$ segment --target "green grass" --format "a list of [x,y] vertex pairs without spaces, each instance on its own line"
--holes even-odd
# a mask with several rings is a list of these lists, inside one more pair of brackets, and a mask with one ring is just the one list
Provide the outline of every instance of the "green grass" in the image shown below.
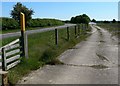
[[106,29],[112,33],[112,35],[120,35],[120,31],[119,33],[120,29],[120,24],[118,23],[105,23],[107,24],[103,23],[98,23],[97,25],[101,27]]
[[[61,64],[63,63],[58,60],[58,56],[66,50],[74,46],[81,41],[86,39],[90,34],[85,34],[87,33],[81,34],[79,38],[75,38],[74,29],[75,28],[71,28],[70,31],[70,38],[69,42],[67,39],[66,30],[65,28],[63,29],[58,30],[59,35],[58,39],[59,37],[58,45],[55,45],[55,40],[54,31],[51,31],[40,33],[29,35],[28,36],[28,44],[29,48],[28,49],[29,55],[29,59],[25,59],[24,56],[21,60],[21,63],[15,67],[9,70],[9,74],[8,75],[9,79],[9,83],[12,84],[16,84],[18,80],[19,80],[24,76],[29,73],[33,70],[35,70],[45,65],[46,64],[50,64],[52,65],[57,64]],[[11,38],[3,39],[3,45],[4,45],[15,39],[17,38],[15,37],[13,38]],[[82,33],[83,33],[82,29],[81,32]]]

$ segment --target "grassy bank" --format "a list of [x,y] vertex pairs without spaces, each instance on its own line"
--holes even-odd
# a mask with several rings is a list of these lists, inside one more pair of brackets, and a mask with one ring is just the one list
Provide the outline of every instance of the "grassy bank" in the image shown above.
[[[66,28],[58,30],[59,35],[58,36],[59,41],[58,45],[55,45],[55,40],[54,31],[50,31],[41,33],[33,34],[28,36],[28,44],[29,48],[28,49],[29,55],[29,59],[22,58],[21,61],[21,63],[15,67],[10,70],[9,71],[9,75],[8,73],[9,79],[9,83],[14,84],[16,84],[18,80],[19,80],[25,75],[29,73],[33,70],[35,70],[45,65],[46,64],[52,64],[52,65],[56,64],[60,64],[62,62],[59,62],[58,57],[58,56],[66,50],[74,46],[81,41],[86,39],[86,38],[90,35],[85,32],[81,30],[81,34],[82,33],[78,38],[75,38],[74,28],[71,27],[69,30],[70,30],[70,40],[68,41],[67,39]],[[15,39],[17,38],[15,37],[13,38],[8,38],[3,40],[3,45],[4,45]]]
[[120,31],[119,33],[120,29],[120,24],[118,23],[98,23],[97,25],[101,27],[106,29],[112,33],[112,34],[118,36],[116,35],[120,35]]

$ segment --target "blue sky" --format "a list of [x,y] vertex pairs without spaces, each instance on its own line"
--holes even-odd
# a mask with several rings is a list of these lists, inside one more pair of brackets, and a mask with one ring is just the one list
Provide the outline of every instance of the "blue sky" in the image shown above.
[[[117,21],[118,17],[118,2],[22,2],[22,4],[29,8],[32,8],[34,11],[35,12],[33,16],[31,17],[36,18],[54,18],[64,20],[69,20],[71,17],[82,14],[87,14],[91,19],[95,18],[97,20],[109,20],[116,19]],[[13,8],[13,6],[17,3],[15,2],[2,2],[2,17],[10,17],[10,13]]]

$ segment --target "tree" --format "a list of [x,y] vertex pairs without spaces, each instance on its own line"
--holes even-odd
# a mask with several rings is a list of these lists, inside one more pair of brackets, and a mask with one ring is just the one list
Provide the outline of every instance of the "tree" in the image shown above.
[[76,22],[75,21],[75,18],[73,16],[70,21],[72,23]]
[[71,23],[81,23],[88,24],[90,22],[90,18],[85,14],[81,15],[74,17],[71,18]]
[[93,18],[91,22],[96,22],[95,18],[94,20]]
[[34,12],[32,9],[28,9],[27,7],[23,5],[19,2],[15,5],[14,4],[13,10],[11,12],[11,17],[14,18],[20,25],[20,12],[24,13],[25,15],[25,22],[27,25],[27,23],[31,18],[32,20],[32,16]]
[[116,21],[117,20],[113,19],[112,23],[116,23]]

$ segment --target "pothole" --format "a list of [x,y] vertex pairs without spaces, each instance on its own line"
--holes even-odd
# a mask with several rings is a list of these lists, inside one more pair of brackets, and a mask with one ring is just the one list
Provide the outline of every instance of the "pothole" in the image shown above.
[[104,61],[107,60],[105,61],[110,61],[107,59],[108,58],[104,56],[97,53],[96,54],[99,58],[100,59]]

